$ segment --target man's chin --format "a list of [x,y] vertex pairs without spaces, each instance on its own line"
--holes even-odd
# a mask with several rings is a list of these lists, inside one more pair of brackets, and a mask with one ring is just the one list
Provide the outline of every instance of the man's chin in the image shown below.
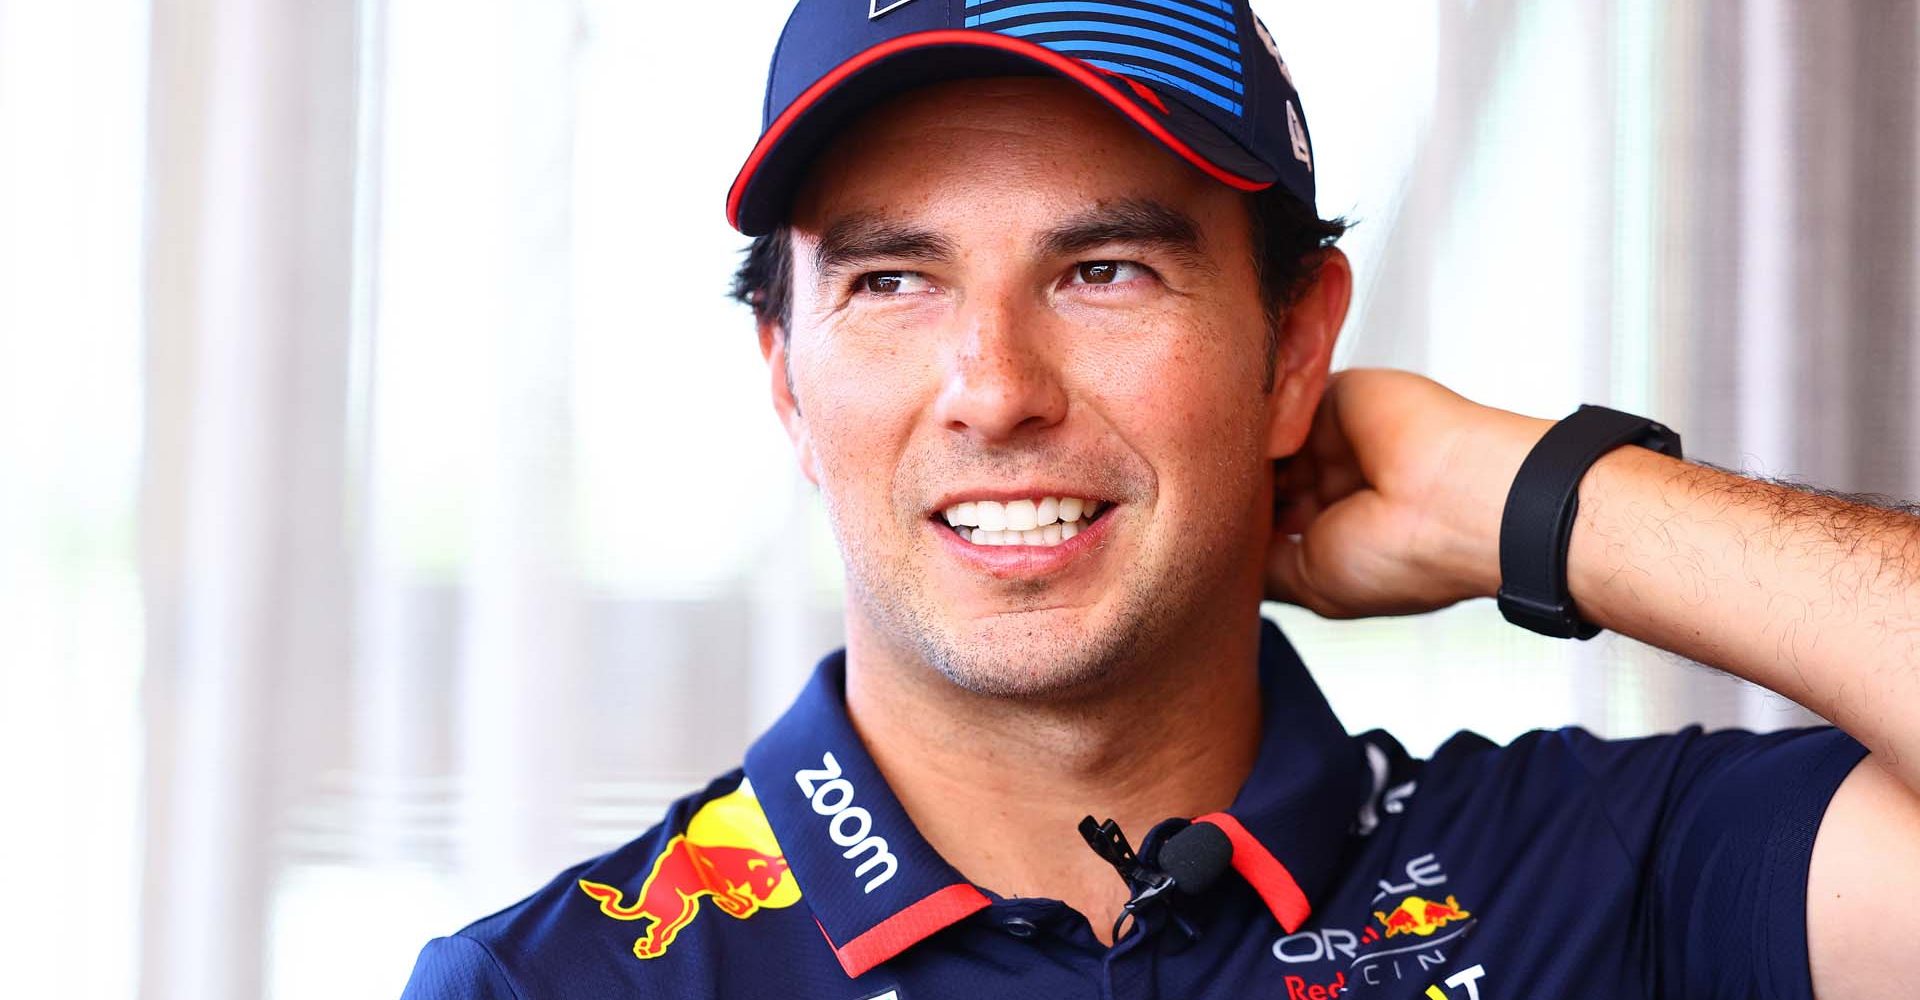
[[954,684],[979,696],[1020,700],[1052,700],[1097,694],[1123,665],[1137,642],[1137,623],[1092,621],[1084,609],[1055,608],[997,614],[952,624],[938,636],[922,635],[921,652],[926,661]]

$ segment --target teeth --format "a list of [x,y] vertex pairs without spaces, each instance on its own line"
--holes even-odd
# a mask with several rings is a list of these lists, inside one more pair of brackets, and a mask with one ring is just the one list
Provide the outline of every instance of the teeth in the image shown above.
[[1040,497],[1007,501],[968,501],[948,507],[941,513],[945,520],[964,539],[976,545],[1053,546],[1072,538],[1085,528],[1104,506],[1098,501],[1072,497]]
[[1020,531],[1032,530],[1037,527],[1035,501],[1022,499],[1007,503],[1005,507],[1006,525],[1009,530]]
[[1101,507],[1100,502],[1073,497],[1037,497],[1006,502],[986,501],[970,501],[954,504],[941,512],[949,526],[981,527],[990,530],[1030,530],[1060,521],[1091,520]]

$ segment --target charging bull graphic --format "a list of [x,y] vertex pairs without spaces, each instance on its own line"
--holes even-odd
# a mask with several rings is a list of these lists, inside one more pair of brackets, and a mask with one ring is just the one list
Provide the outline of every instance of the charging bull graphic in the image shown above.
[[1470,917],[1471,913],[1460,907],[1455,897],[1449,895],[1444,902],[1430,901],[1418,896],[1408,896],[1390,913],[1375,911],[1375,916],[1386,928],[1386,937],[1391,938],[1404,933],[1424,937],[1432,935],[1439,928],[1449,923]]
[[625,904],[621,888],[581,879],[580,889],[599,903],[601,914],[622,921],[651,921],[632,947],[637,958],[650,959],[663,954],[680,932],[697,917],[702,897],[710,898],[715,906],[735,919],[745,919],[765,908],[785,908],[799,901],[801,894],[750,786],[744,780],[740,787],[699,807],[682,834],[674,836],[657,858],[634,903]]

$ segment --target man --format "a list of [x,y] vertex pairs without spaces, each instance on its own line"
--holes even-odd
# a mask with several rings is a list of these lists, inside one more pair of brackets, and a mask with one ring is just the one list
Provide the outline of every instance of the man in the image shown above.
[[[1245,4],[1216,0],[1059,3],[801,0],[774,59],[766,132],[732,189],[729,219],[756,238],[738,289],[754,305],[774,405],[830,515],[847,565],[846,644],[737,770],[679,803],[640,840],[568,871],[526,901],[427,947],[407,997],[1221,997],[1330,998],[1909,997],[1920,987],[1920,950],[1907,915],[1920,873],[1920,519],[1683,463],[1664,427],[1593,409],[1556,424],[1481,407],[1408,373],[1327,371],[1350,291],[1349,265],[1312,209],[1312,150],[1286,69]],[[1574,730],[1533,734],[1503,748],[1466,733],[1417,762],[1385,734],[1346,735],[1280,633],[1257,616],[1263,595],[1339,617],[1416,613],[1498,593],[1509,618],[1560,635],[1609,628],[1734,673],[1812,707],[1841,728],[1605,742]]]

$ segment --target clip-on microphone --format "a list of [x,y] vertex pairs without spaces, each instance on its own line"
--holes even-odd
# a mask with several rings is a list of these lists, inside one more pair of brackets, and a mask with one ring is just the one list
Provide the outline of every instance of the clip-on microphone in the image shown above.
[[1163,841],[1151,864],[1139,858],[1114,820],[1097,823],[1090,814],[1080,822],[1078,829],[1093,851],[1115,868],[1128,886],[1130,897],[1113,927],[1113,939],[1117,941],[1122,923],[1148,903],[1174,888],[1187,897],[1199,894],[1216,882],[1232,862],[1232,844],[1220,827],[1205,821],[1186,824]]

